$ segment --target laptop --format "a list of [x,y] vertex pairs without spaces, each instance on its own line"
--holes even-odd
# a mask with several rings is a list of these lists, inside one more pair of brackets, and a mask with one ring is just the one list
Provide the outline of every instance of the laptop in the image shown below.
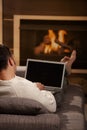
[[48,61],[43,60],[31,59],[27,59],[26,69],[25,76],[26,79],[31,81],[34,82],[39,82],[45,85],[45,89],[51,91],[51,92],[58,91],[62,90],[63,88],[64,79],[65,69],[65,64],[60,62]]

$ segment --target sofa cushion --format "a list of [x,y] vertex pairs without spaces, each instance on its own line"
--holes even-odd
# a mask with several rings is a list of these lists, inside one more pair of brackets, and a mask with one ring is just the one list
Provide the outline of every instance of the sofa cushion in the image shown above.
[[3,97],[5,98],[0,98],[0,114],[12,114],[27,115],[34,115],[46,113],[49,113],[47,109],[41,104],[39,102],[29,99],[23,98],[19,98],[13,97],[15,98],[11,97],[13,98],[9,97]]

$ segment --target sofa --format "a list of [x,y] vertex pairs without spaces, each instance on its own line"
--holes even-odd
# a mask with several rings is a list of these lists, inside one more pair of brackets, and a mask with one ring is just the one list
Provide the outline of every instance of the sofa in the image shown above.
[[[84,106],[84,94],[80,85],[76,84],[74,84],[68,83],[70,84],[66,84],[65,87],[63,94],[63,98],[61,104],[58,109],[57,112],[53,113],[51,113],[38,102],[30,99],[22,98],[17,98],[1,97],[0,100],[0,130],[85,130],[85,125]],[[15,73],[19,76],[24,77],[26,67],[17,67],[17,72]]]

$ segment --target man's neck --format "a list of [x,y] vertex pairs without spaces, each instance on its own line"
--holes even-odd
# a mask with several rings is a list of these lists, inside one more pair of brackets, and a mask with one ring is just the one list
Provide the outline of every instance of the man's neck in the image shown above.
[[12,72],[7,71],[9,70],[4,70],[0,72],[0,80],[10,80],[15,77],[15,74]]

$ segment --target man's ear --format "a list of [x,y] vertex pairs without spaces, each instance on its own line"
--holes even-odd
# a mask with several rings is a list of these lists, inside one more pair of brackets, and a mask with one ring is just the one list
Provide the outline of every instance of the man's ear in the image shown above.
[[14,65],[14,62],[12,57],[11,56],[8,60],[8,64],[12,66]]

